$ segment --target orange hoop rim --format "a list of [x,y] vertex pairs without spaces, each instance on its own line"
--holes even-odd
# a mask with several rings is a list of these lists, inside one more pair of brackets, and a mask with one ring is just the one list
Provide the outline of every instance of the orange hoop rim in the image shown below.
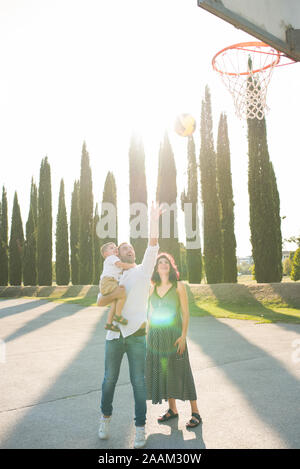
[[[212,65],[214,70],[219,73],[223,75],[236,76],[241,76],[245,75],[245,76],[256,73],[261,72],[274,67],[278,65],[281,57],[281,53],[268,44],[258,41],[252,42],[244,42],[235,44],[224,48],[215,54],[212,60]],[[274,56],[274,60],[269,64],[261,68],[255,70],[238,73],[236,72],[229,72],[223,71],[217,68],[216,63],[215,63],[218,56],[229,50],[235,49],[247,51],[246,47],[252,47],[267,48],[271,49],[276,52],[266,52],[259,50],[251,50],[251,52],[256,53],[262,53]]]

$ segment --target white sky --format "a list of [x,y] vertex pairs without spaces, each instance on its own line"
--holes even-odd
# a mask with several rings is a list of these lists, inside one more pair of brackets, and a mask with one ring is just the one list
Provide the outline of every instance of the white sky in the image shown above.
[[[145,146],[148,193],[149,201],[155,197],[159,143],[168,129],[177,167],[177,183],[179,196],[185,186],[187,156],[186,152],[187,140],[173,133],[173,121],[180,112],[189,112],[196,118],[197,128],[195,134],[197,160],[199,156],[199,123],[205,84],[209,85],[211,91],[215,134],[215,142],[220,113],[225,111],[228,117],[235,209],[235,228],[237,240],[237,255],[251,255],[247,178],[247,147],[246,124],[235,116],[231,97],[211,68],[211,57],[225,46],[253,38],[198,7],[196,0],[0,0],[0,154],[1,162],[0,185],[4,184],[8,192],[9,223],[11,219],[14,191],[17,190],[25,230],[28,215],[31,177],[38,183],[41,159],[47,155],[51,166],[52,180],[54,229],[56,220],[60,179],[64,177],[68,217],[74,180],[79,177],[82,143],[86,141],[92,169],[95,202],[101,202],[104,183],[108,170],[114,171],[118,189],[119,241],[128,239],[128,151],[132,130],[140,132]],[[268,141],[270,156],[275,168],[281,200],[282,230],[284,238],[300,234],[299,197],[299,102],[300,64],[275,69],[266,99],[271,110],[267,116]],[[183,216],[179,206],[179,227],[183,226]],[[180,240],[184,241],[184,233],[179,229]],[[288,244],[284,247],[291,250],[294,245]]]

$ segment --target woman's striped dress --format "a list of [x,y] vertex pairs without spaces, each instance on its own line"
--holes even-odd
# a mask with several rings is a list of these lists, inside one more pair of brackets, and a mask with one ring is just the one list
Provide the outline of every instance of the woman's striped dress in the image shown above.
[[197,400],[195,385],[189,361],[187,345],[185,351],[181,356],[177,354],[177,346],[173,347],[175,342],[181,335],[182,331],[182,321],[181,317],[179,296],[176,290],[176,285],[174,285],[160,298],[155,288],[149,299],[149,329],[147,339],[146,372],[147,399],[152,401],[153,404],[160,403],[164,400],[171,398],[183,400]]

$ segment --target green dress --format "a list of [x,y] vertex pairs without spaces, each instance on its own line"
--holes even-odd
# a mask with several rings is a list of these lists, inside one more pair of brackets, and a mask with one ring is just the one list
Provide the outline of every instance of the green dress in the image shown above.
[[173,347],[175,342],[181,335],[182,331],[182,323],[179,296],[178,295],[174,284],[161,298],[155,288],[149,299],[149,328],[147,339],[146,371],[147,399],[152,401],[153,404],[160,403],[164,400],[171,398],[183,400],[196,400],[197,398],[195,386],[189,360],[188,350],[187,345],[182,356],[177,354],[177,346]]

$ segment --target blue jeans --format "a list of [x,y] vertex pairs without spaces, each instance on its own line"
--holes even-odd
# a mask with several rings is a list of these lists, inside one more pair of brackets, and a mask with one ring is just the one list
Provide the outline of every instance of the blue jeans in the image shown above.
[[116,384],[119,376],[120,368],[124,353],[126,353],[128,358],[130,377],[131,383],[133,388],[135,404],[135,426],[144,426],[146,419],[146,395],[145,372],[146,340],[146,336],[131,336],[124,338],[121,335],[119,339],[106,340],[105,351],[105,370],[104,379],[102,385],[101,409],[104,416],[112,416],[113,407],[112,405]]

